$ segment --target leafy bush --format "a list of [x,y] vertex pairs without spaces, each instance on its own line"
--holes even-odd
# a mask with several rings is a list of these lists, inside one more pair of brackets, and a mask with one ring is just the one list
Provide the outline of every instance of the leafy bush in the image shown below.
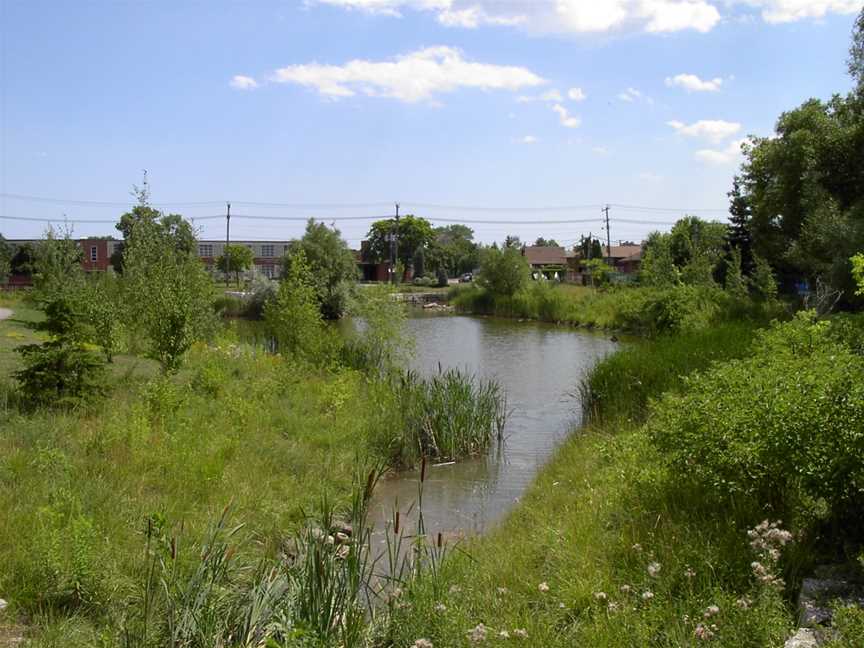
[[529,264],[518,248],[508,247],[503,249],[491,248],[483,250],[481,258],[480,271],[477,281],[480,285],[496,295],[511,296],[528,283],[530,271]]
[[334,352],[339,346],[335,339],[336,333],[329,329],[324,322],[310,269],[306,263],[304,251],[299,250],[293,256],[287,270],[287,274],[280,283],[276,297],[266,304],[264,311],[265,320],[276,339],[280,353],[292,356],[313,364],[327,365],[334,356]]
[[821,511],[838,514],[862,502],[864,491],[864,359],[844,346],[830,341],[828,323],[814,321],[813,313],[805,313],[792,322],[779,325],[758,338],[753,357],[724,363],[686,380],[683,395],[666,394],[655,408],[646,427],[651,438],[676,471],[714,489],[722,497],[746,497],[805,518]]

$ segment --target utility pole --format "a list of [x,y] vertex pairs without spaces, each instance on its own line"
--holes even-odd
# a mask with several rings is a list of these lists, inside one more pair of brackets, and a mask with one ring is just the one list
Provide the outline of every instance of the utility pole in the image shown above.
[[610,227],[609,212],[610,208],[608,204],[600,210],[605,212],[605,222],[607,237],[607,263],[611,266],[611,242]]
[[399,210],[400,206],[397,201],[395,204],[396,213],[395,218],[395,223],[394,242],[393,246],[394,250],[394,271],[393,278],[394,284],[397,283],[396,274],[398,271],[398,249],[399,227]]
[[[589,236],[587,244],[587,261],[590,262],[592,258],[593,238],[593,232],[589,232]],[[589,272],[591,283],[592,289],[594,286],[594,281],[593,272]]]
[[231,203],[227,201],[226,222],[226,248],[230,243],[230,217]]

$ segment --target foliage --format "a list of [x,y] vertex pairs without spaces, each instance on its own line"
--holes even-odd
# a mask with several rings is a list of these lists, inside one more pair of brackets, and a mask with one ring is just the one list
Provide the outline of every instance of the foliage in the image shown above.
[[772,504],[780,514],[794,514],[799,521],[826,509],[835,515],[860,504],[864,493],[864,439],[861,434],[861,422],[864,418],[864,359],[828,338],[826,322],[815,322],[813,313],[802,313],[792,322],[780,325],[761,336],[754,347],[751,357],[719,365],[686,381],[683,395],[666,395],[654,410],[648,424],[649,435],[676,472],[714,490],[719,497],[747,497],[760,504]]
[[674,262],[671,249],[671,237],[659,232],[651,232],[644,246],[639,278],[641,283],[651,287],[666,288],[678,284],[680,280],[680,271]]
[[74,295],[77,310],[81,312],[84,323],[92,333],[88,341],[101,347],[108,362],[112,362],[114,355],[122,349],[123,338],[126,327],[124,323],[123,290],[122,283],[112,271],[89,274],[78,293]]
[[413,341],[405,329],[406,310],[405,305],[395,299],[393,291],[388,286],[371,286],[357,292],[351,302],[349,311],[352,317],[359,321],[358,331],[345,343],[344,351],[345,359],[350,366],[368,371],[381,376],[386,376],[399,369],[407,363]]
[[26,406],[33,409],[43,407],[76,407],[87,404],[103,392],[102,375],[103,364],[96,355],[84,345],[85,334],[77,317],[68,301],[58,297],[46,303],[46,320],[38,325],[38,329],[48,333],[49,339],[41,344],[27,344],[16,349],[22,356],[23,368],[13,374],[18,383]]
[[10,271],[12,275],[30,275],[34,274],[35,248],[32,243],[24,243],[17,246],[10,262]]
[[542,237],[538,237],[535,241],[533,245],[536,247],[560,247],[559,243],[553,239],[546,239]]
[[227,275],[233,273],[238,288],[240,284],[240,273],[246,271],[252,267],[254,260],[254,256],[253,252],[248,246],[236,244],[224,245],[223,253],[217,260],[217,265],[218,269]]
[[864,9],[862,9],[857,18],[852,33],[852,42],[850,49],[848,63],[848,71],[850,75],[857,84],[857,91],[859,95],[864,95]]
[[481,254],[479,277],[475,278],[479,285],[495,295],[511,296],[528,283],[530,270],[527,261],[518,248],[514,247],[506,247],[501,249],[491,248],[484,249]]
[[262,317],[267,303],[276,297],[278,290],[278,283],[262,274],[255,272],[247,288],[247,293],[252,293],[248,300],[244,315],[257,319]]
[[727,233],[727,226],[721,223],[704,221],[694,216],[686,216],[676,222],[669,234],[654,232],[650,234],[645,244],[640,279],[647,285],[658,287],[669,287],[681,282],[689,285],[700,286],[710,286],[714,284],[713,276],[721,260]]
[[305,254],[301,249],[294,253],[286,276],[281,280],[276,296],[264,306],[264,317],[270,330],[276,339],[280,353],[314,364],[327,365],[333,356],[333,332],[327,328],[320,309],[313,276],[305,258]]
[[[128,212],[122,214],[115,227],[122,235],[127,244],[135,231],[158,229],[164,243],[170,246],[180,254],[193,255],[197,250],[197,240],[195,232],[190,223],[177,214],[165,214],[151,207],[149,203],[149,190],[146,184],[141,188],[134,186],[132,193],[139,203]],[[117,272],[122,272],[125,265],[126,246],[120,253],[119,259],[112,258],[111,262]]]
[[602,244],[597,238],[581,236],[579,244],[574,248],[581,254],[581,258],[586,260],[596,258],[602,258],[603,256]]
[[12,271],[12,266],[13,250],[11,246],[1,234],[0,236],[0,282],[5,282]]
[[852,265],[853,278],[857,285],[856,295],[864,295],[864,253],[855,254],[850,260]]
[[614,268],[608,264],[601,258],[593,258],[585,261],[585,269],[590,274],[592,285],[599,287],[608,285],[614,272]]
[[37,244],[34,250],[33,271],[34,286],[39,300],[49,302],[65,294],[79,286],[83,282],[84,274],[81,266],[82,252],[76,241],[72,239],[70,230],[66,230],[61,233],[50,227],[45,234],[44,239]]
[[307,223],[305,232],[302,238],[291,243],[283,260],[283,273],[287,275],[290,271],[291,260],[301,250],[310,270],[324,317],[328,319],[335,319],[341,317],[346,307],[348,287],[357,279],[358,270],[354,254],[342,238],[339,230],[329,228],[323,223],[310,219]]
[[143,221],[133,225],[129,232],[124,253],[124,289],[128,308],[126,320],[131,327],[140,330],[149,345],[148,356],[158,361],[165,372],[176,371],[182,363],[183,357],[195,342],[208,336],[214,324],[212,308],[213,298],[212,280],[201,262],[193,255],[173,245],[173,235],[154,222]]
[[748,291],[747,282],[742,271],[742,255],[740,249],[736,247],[731,250],[725,259],[726,266],[725,277],[725,289],[734,299],[745,299],[748,295]]
[[454,276],[475,270],[479,262],[479,248],[473,240],[474,234],[473,230],[465,225],[456,224],[435,228],[433,232],[434,237],[428,247],[428,252],[426,256],[426,265],[440,277],[442,273],[446,276]]
[[767,300],[775,299],[778,293],[778,287],[776,278],[770,264],[764,257],[753,254],[754,268],[751,279],[751,284],[757,295]]
[[432,226],[426,219],[410,215],[399,218],[398,233],[396,229],[396,218],[380,220],[373,223],[368,233],[369,249],[372,259],[378,262],[383,262],[390,259],[391,253],[391,238],[395,235],[398,240],[398,260],[406,267],[411,264],[417,250],[426,247],[432,241],[434,236]]
[[864,226],[860,215],[864,205],[862,173],[864,166],[864,95],[835,96],[826,103],[813,99],[781,115],[776,125],[776,136],[754,139],[746,149],[746,159],[740,178],[742,195],[751,210],[749,224],[754,252],[766,259],[777,270],[781,283],[789,290],[793,282],[806,278],[814,281],[818,278],[850,296],[854,290],[847,258],[864,247]]

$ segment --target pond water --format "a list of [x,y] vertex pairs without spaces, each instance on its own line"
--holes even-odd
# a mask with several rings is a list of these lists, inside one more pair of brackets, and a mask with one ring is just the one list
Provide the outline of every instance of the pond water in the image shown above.
[[[517,502],[560,442],[581,423],[581,409],[578,390],[580,381],[598,360],[615,349],[617,345],[604,336],[542,323],[448,315],[428,315],[417,313],[407,321],[416,342],[413,368],[427,375],[437,372],[438,366],[464,369],[480,377],[496,379],[506,392],[509,415],[505,428],[505,441],[502,447],[494,446],[487,456],[428,468],[423,495],[423,515],[427,534],[442,532],[447,537],[481,533],[498,520]],[[381,533],[397,505],[410,530],[415,519],[419,472],[409,471],[381,481],[376,489],[371,514],[377,533]]]

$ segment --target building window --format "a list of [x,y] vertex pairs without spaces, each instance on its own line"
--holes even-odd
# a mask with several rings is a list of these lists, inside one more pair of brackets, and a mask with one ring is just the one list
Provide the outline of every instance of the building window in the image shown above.
[[97,246],[91,246],[90,251],[90,260],[93,262],[97,261],[98,255],[98,253]]
[[266,265],[261,267],[263,275],[269,279],[273,279],[275,275],[275,270],[274,266],[270,265]]
[[266,245],[262,245],[262,251],[261,256],[265,258],[272,258],[274,255],[274,247],[271,243]]
[[199,257],[213,257],[213,248],[212,244],[200,244],[198,249]]

